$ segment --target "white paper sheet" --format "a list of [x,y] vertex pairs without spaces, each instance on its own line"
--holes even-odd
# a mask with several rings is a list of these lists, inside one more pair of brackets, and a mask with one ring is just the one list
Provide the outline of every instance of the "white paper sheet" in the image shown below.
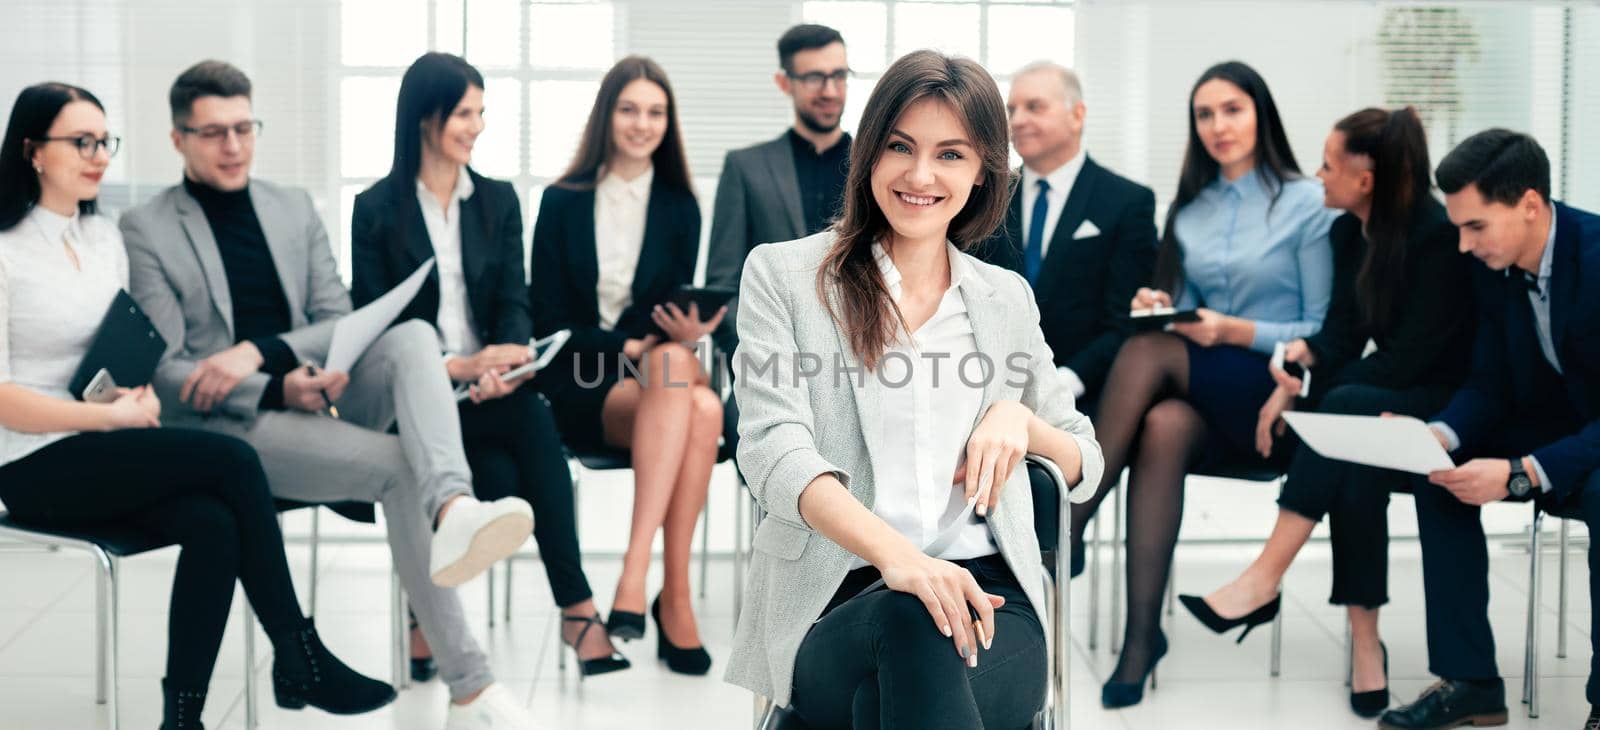
[[1409,417],[1380,417],[1294,412],[1284,412],[1284,418],[1305,444],[1318,454],[1327,458],[1425,475],[1440,470],[1452,469],[1455,465],[1428,426],[1418,419]]
[[436,261],[430,257],[419,268],[391,290],[373,301],[339,320],[335,325],[324,370],[347,373],[372,344],[414,299]]

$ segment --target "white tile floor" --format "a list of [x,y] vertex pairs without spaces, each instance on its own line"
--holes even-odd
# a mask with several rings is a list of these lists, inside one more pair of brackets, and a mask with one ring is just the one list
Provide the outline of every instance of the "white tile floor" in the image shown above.
[[[1173,650],[1161,667],[1160,687],[1139,706],[1112,713],[1098,707],[1098,686],[1116,661],[1105,649],[1106,614],[1102,608],[1099,650],[1087,649],[1088,581],[1074,582],[1071,713],[1074,728],[1371,728],[1347,711],[1343,682],[1342,613],[1325,602],[1330,574],[1326,545],[1313,543],[1288,577],[1282,677],[1268,678],[1270,631],[1257,631],[1242,647],[1210,634],[1181,610],[1168,621]],[[461,589],[467,610],[499,676],[549,728],[742,728],[751,725],[751,697],[718,679],[732,634],[731,563],[714,560],[700,616],[703,634],[717,665],[708,679],[674,676],[652,658],[652,636],[624,647],[636,667],[580,684],[573,673],[556,670],[556,616],[538,563],[517,563],[513,622],[487,626],[485,581],[478,579]],[[84,556],[0,548],[0,726],[10,730],[109,728],[105,707],[93,703],[94,594],[91,568]],[[1520,697],[1527,557],[1518,544],[1503,540],[1492,547],[1494,590],[1491,611],[1512,707],[1511,727],[1579,728],[1588,708],[1583,693],[1589,654],[1587,570],[1581,551],[1570,562],[1569,656],[1556,659],[1556,562],[1552,552],[1546,561],[1541,664],[1543,717],[1531,721],[1516,700]],[[388,677],[388,557],[380,545],[335,544],[322,546],[318,625],[334,650],[365,672]],[[121,696],[123,728],[146,730],[160,723],[158,680],[162,674],[167,594],[175,552],[170,550],[123,563]],[[1419,553],[1415,542],[1400,540],[1392,547],[1391,604],[1382,618],[1396,698],[1408,700],[1427,686]],[[435,730],[443,725],[446,693],[437,681],[410,687],[389,709],[356,718],[338,718],[315,711],[285,712],[271,705],[264,640],[261,664],[253,678],[262,693],[262,728],[362,730],[368,728]],[[1197,479],[1186,505],[1185,537],[1260,537],[1275,513],[1266,489]],[[583,491],[604,496],[587,500],[582,529],[587,549],[612,554],[620,550],[628,490],[624,476],[591,475]],[[223,647],[205,716],[208,728],[244,728],[242,647],[236,602],[235,619]],[[1180,545],[1175,579],[1179,592],[1206,592],[1244,565],[1254,548]],[[720,466],[713,491],[713,549],[725,549],[730,533],[731,474]],[[604,606],[620,566],[614,557],[587,560],[591,580]],[[1526,508],[1497,507],[1486,513],[1490,531],[1512,532],[1526,527]],[[1402,496],[1391,504],[1391,530],[1398,537],[1415,534],[1411,500]],[[293,543],[288,556],[304,601],[309,550]],[[326,517],[324,534],[374,536],[377,530]],[[294,516],[287,527],[292,535],[304,532],[304,517]]]

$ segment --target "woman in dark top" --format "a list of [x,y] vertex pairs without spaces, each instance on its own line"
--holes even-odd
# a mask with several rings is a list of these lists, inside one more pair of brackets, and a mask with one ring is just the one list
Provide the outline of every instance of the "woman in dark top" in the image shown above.
[[530,296],[535,335],[544,336],[566,328],[572,335],[563,353],[535,383],[550,399],[565,438],[582,448],[629,448],[636,482],[629,544],[607,627],[613,636],[630,639],[643,636],[647,576],[655,533],[664,532],[664,584],[650,611],[659,625],[658,654],[676,672],[704,675],[712,661],[700,644],[688,583],[690,547],[724,428],[721,400],[710,388],[694,346],[723,318],[720,310],[703,322],[695,308],[685,313],[666,301],[679,286],[691,283],[699,247],[700,213],[691,186],[671,88],[664,71],[652,60],[635,56],[622,59],[604,77],[576,156],[567,171],[543,195],[532,243]]
[[0,497],[18,524],[65,530],[129,529],[180,545],[168,612],[162,730],[203,730],[201,716],[238,582],[274,648],[272,679],[277,704],[288,709],[311,705],[332,713],[353,714],[377,709],[395,698],[393,687],[350,670],[324,647],[312,622],[300,613],[266,476],[254,449],[237,438],[199,430],[160,428],[161,402],[148,384],[125,383],[110,403],[79,402],[69,385],[108,308],[128,282],[128,261],[119,228],[95,206],[100,180],[120,142],[108,133],[103,105],[87,90],[57,82],[24,88],[13,107],[0,150]]
[[[530,360],[531,323],[524,280],[521,208],[511,184],[482,177],[470,168],[472,145],[484,127],[483,79],[478,71],[458,56],[430,52],[414,62],[402,79],[397,107],[394,163],[389,175],[355,198],[352,228],[353,287],[356,304],[365,304],[392,288],[430,257],[438,266],[400,319],[420,318],[437,326],[450,377],[470,390],[458,411],[476,493],[483,500],[519,495],[533,506],[536,518],[534,534],[556,604],[562,609],[562,641],[576,650],[581,675],[599,674],[629,667],[609,643],[582,567],[575,521],[573,487],[552,411],[524,377],[506,382],[499,375]],[[426,646],[414,643],[413,675],[425,680],[431,673]]]
[[[1321,171],[1328,207],[1346,210],[1329,234],[1335,251],[1335,293],[1324,327],[1315,335],[1289,343],[1285,360],[1312,371],[1313,397],[1300,402],[1301,380],[1273,367],[1279,386],[1261,410],[1257,431],[1258,450],[1271,453],[1274,432],[1283,434],[1282,412],[1295,408],[1354,415],[1401,414],[1423,418],[1441,409],[1464,378],[1468,364],[1473,307],[1470,296],[1468,258],[1457,250],[1458,233],[1430,192],[1428,152],[1423,128],[1413,108],[1390,112],[1367,108],[1339,121],[1327,139]],[[1333,553],[1332,604],[1346,606],[1352,635],[1351,707],[1363,717],[1376,717],[1388,704],[1385,651],[1377,635],[1378,607],[1386,602],[1387,542],[1386,509],[1389,491],[1408,489],[1404,473],[1326,459],[1301,445],[1294,452],[1273,533],[1257,559],[1237,579],[1204,598],[1183,595],[1183,604],[1215,632],[1268,621],[1277,614],[1281,578],[1324,514],[1330,517]],[[1377,350],[1361,356],[1370,338]]]

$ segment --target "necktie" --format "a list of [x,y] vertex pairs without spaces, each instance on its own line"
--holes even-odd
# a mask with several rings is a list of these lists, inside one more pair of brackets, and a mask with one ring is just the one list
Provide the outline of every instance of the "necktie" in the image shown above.
[[1024,254],[1024,274],[1031,287],[1036,282],[1042,257],[1042,240],[1049,207],[1048,195],[1050,187],[1046,179],[1037,180],[1038,192],[1031,214]]

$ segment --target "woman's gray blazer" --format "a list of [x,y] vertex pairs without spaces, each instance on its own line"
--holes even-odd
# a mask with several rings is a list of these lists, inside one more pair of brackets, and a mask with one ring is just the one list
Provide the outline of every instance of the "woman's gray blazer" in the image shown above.
[[[725,679],[786,705],[790,698],[795,657],[801,641],[847,573],[855,556],[814,530],[800,517],[799,494],[817,476],[831,472],[870,510],[875,500],[869,454],[877,447],[875,430],[862,426],[878,422],[877,404],[861,384],[877,374],[866,372],[816,292],[816,274],[835,235],[826,231],[797,241],[760,245],[751,252],[742,276],[735,389],[740,411],[737,460],[752,492],[767,514],[756,533],[744,605]],[[980,352],[994,361],[979,417],[996,401],[1016,399],[1049,423],[1072,434],[1082,454],[1082,484],[1098,485],[1105,465],[1089,419],[1075,409],[1073,396],[1058,375],[1040,330],[1038,308],[1022,276],[966,256],[974,275],[959,282]],[[1002,491],[999,507],[988,520],[997,545],[1045,625],[1048,621],[1028,475],[1017,468]],[[1073,489],[1071,496],[1087,498],[1092,489]]]

